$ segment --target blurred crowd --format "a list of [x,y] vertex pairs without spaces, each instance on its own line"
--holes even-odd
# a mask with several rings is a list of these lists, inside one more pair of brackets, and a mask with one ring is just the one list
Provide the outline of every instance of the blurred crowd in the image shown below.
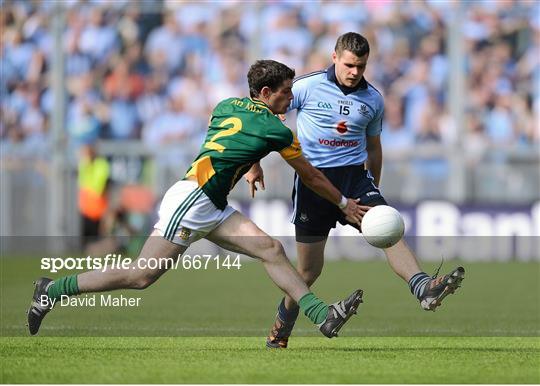
[[[65,29],[62,38],[66,92],[65,127],[71,144],[91,143],[98,139],[117,140],[141,140],[151,149],[188,140],[200,141],[204,135],[210,111],[221,98],[248,95],[246,71],[254,58],[270,58],[281,61],[296,69],[297,75],[329,67],[336,37],[347,31],[356,31],[366,36],[372,47],[366,78],[384,94],[386,103],[383,142],[387,152],[406,150],[419,143],[459,144],[467,151],[475,152],[489,146],[535,146],[539,143],[540,77],[540,7],[536,1],[470,1],[462,3],[461,31],[466,54],[463,61],[466,80],[465,103],[465,127],[458,127],[448,110],[450,62],[447,54],[449,27],[459,2],[445,1],[276,1],[256,2],[234,1],[198,2],[174,0],[154,1],[84,1],[66,0],[61,3],[65,10]],[[51,24],[59,2],[0,0],[1,55],[0,59],[1,75],[0,84],[1,106],[0,137],[4,147],[14,143],[21,143],[32,149],[50,140],[51,115],[55,106],[51,85],[51,76],[54,41]]]

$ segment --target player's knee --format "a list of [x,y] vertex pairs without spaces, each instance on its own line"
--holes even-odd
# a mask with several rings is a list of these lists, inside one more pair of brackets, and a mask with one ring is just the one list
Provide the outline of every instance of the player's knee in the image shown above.
[[263,240],[262,239],[262,244],[260,249],[261,251],[262,258],[269,261],[274,260],[281,258],[285,255],[284,249],[280,241],[269,237]]
[[272,250],[271,248],[272,255],[280,258],[285,256],[285,252],[284,248],[282,244],[279,240],[273,239],[272,246]]

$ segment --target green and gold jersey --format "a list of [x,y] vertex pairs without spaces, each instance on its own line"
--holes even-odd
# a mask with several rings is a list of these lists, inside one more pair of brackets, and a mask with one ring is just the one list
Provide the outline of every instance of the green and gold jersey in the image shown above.
[[197,157],[186,174],[186,177],[195,176],[200,187],[218,208],[223,210],[227,204],[227,196],[236,183],[250,168],[254,164],[273,151],[279,152],[284,159],[288,160],[296,158],[302,154],[299,142],[293,132],[276,117],[263,102],[247,98],[230,98],[220,102],[215,108],[212,113],[206,138]]

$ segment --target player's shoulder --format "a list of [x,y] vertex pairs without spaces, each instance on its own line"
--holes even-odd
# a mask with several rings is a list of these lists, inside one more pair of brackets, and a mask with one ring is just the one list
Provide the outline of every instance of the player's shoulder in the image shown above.
[[366,80],[367,89],[370,93],[374,99],[382,103],[383,103],[384,99],[384,98],[381,92],[371,83],[367,81]]
[[221,100],[214,109],[214,112],[218,112],[226,114],[247,114],[257,116],[261,118],[265,116],[272,115],[271,113],[265,104],[248,97],[232,97]]
[[215,116],[216,114],[217,113],[230,113],[232,112],[236,102],[242,100],[242,98],[232,97],[230,97],[222,100],[215,105],[213,112]]
[[279,117],[275,115],[265,103],[257,99],[246,97],[244,98],[237,98],[237,100],[232,100],[228,103],[235,106],[243,112],[247,114],[246,117],[249,117],[249,121],[253,124],[268,129],[277,130],[281,130],[285,127]]
[[274,137],[278,137],[289,138],[292,136],[292,132],[290,128],[283,123],[281,119],[277,116],[273,114],[266,115],[266,122],[265,126],[267,134]]
[[267,122],[268,120],[267,128],[270,129],[275,132],[279,132],[288,133],[290,132],[290,128],[285,125],[279,117],[273,114],[269,114],[266,116]]
[[231,97],[223,99],[217,103],[216,107],[219,106],[225,105],[229,105],[233,103],[233,102],[237,100],[241,100],[244,98],[236,97]]
[[310,85],[322,82],[326,78],[327,74],[327,70],[325,69],[326,70],[321,70],[308,73],[294,78],[293,83],[293,87],[295,86],[299,86]]

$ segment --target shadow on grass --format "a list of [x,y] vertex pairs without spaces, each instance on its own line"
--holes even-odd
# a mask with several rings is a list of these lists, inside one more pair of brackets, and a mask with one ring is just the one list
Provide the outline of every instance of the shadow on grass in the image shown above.
[[344,347],[338,348],[331,347],[325,348],[306,349],[309,351],[313,351],[356,352],[409,352],[407,351],[420,352],[435,351],[439,352],[443,351],[452,352],[461,352],[465,351],[476,352],[501,352],[540,353],[540,348],[501,348],[479,347],[422,347],[406,348],[402,347],[366,348],[351,348]]
[[[432,351],[437,352],[491,352],[510,353],[514,352],[535,354],[540,353],[540,348],[503,348],[481,347],[415,347],[411,348],[397,347],[386,347],[382,348],[372,347],[368,348],[352,347],[318,347],[308,348],[304,347],[300,348],[276,349],[269,349],[261,345],[248,348],[242,347],[230,347],[182,348],[182,352],[212,352],[259,353],[263,352],[276,353],[311,353],[316,352],[353,353],[385,353],[408,352],[428,352]],[[130,351],[139,352],[158,352],[171,353],[176,347],[166,347],[162,348],[148,347],[97,347],[76,347],[78,353],[91,352],[98,350],[101,352],[114,352],[125,353]],[[65,347],[57,348],[66,351]]]

